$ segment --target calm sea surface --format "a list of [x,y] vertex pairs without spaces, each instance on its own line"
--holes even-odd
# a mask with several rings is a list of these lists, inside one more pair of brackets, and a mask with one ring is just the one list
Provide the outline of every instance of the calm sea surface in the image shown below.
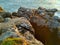
[[[1,6],[7,11],[12,12],[17,11],[17,10],[20,6],[30,8],[37,8],[41,6],[41,7],[50,8],[58,8],[56,9],[60,10],[60,0],[0,0],[0,6]],[[60,13],[58,14],[57,12],[56,15],[60,17]]]

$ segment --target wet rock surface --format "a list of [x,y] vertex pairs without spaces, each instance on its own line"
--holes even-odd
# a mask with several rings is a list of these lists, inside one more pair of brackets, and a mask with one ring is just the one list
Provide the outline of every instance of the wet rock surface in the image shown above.
[[[13,13],[7,12],[3,12],[5,11],[0,12],[0,44],[3,45],[60,45],[60,18],[56,16],[54,16],[55,12],[59,10],[55,9],[48,9],[41,7],[40,7],[37,9],[32,9],[21,7],[20,7],[17,12],[11,12]],[[1,11],[2,9],[3,8],[0,9]]]

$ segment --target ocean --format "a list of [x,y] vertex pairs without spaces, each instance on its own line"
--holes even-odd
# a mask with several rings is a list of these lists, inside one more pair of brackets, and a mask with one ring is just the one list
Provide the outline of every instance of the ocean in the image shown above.
[[[56,9],[60,10],[60,0],[0,0],[0,6],[4,8],[6,11],[13,12],[17,11],[19,7],[34,8],[37,8],[41,6],[41,7],[50,8],[58,8]],[[56,13],[55,15],[60,17],[60,13]]]

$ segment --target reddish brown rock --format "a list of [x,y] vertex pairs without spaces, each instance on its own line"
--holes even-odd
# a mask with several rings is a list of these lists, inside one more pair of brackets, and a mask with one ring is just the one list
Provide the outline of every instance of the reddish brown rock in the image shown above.
[[[35,16],[31,17],[30,21],[32,25],[35,30],[35,36],[38,40],[42,41],[45,45],[55,45],[56,43],[56,45],[60,44],[59,41],[60,43],[60,38],[59,40],[58,36],[57,32],[58,34],[57,30],[58,32],[58,27],[60,24],[56,22],[56,19],[55,21],[46,17],[44,16],[46,15],[42,16],[36,15],[38,16]],[[51,21],[50,22],[50,20],[51,20]]]
[[[47,43],[49,41],[51,37],[51,33],[48,26],[43,24],[45,23],[45,20],[41,18],[43,17],[39,17],[35,16],[37,17],[32,17],[31,19],[31,23],[33,27],[35,30],[35,36],[39,41],[40,39],[43,43]],[[40,20],[40,24],[39,22]],[[42,22],[42,20],[43,20],[43,21]]]

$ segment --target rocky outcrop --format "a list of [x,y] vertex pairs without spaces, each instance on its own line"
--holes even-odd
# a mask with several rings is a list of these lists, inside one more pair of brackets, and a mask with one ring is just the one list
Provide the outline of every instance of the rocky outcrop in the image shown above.
[[34,32],[35,32],[33,28],[32,27],[32,26],[28,20],[26,18],[22,17],[20,18],[16,18],[10,19],[6,22],[0,23],[0,43],[1,41],[0,45],[21,45],[19,44],[24,45],[43,45],[40,41],[36,40],[34,36]]
[[0,45],[44,45],[42,44],[47,45],[60,45],[60,18],[59,18],[56,16],[54,16],[55,12],[59,10],[55,9],[48,9],[41,7],[40,7],[37,9],[30,9],[22,7],[20,7],[17,12],[11,12],[13,13],[7,12],[3,12],[5,11],[0,12]]
[[[59,42],[60,42],[60,39],[58,34],[59,32],[58,30],[60,30],[59,28],[60,28],[60,23],[58,22],[58,20],[56,20],[56,18],[54,17],[54,15],[56,11],[59,11],[57,9],[46,9],[46,8],[39,7],[38,9],[35,9],[34,10],[32,9],[31,13],[30,14],[31,14],[30,18],[29,18],[30,20],[29,20],[35,30],[35,36],[39,40],[42,41],[45,45],[59,45],[60,43]],[[24,18],[25,17],[29,15],[24,16],[24,12],[27,12],[26,10],[28,10],[24,8],[22,12]],[[20,9],[22,9],[20,8],[18,9],[18,16],[21,13],[21,10]],[[24,10],[25,9],[25,11]],[[28,11],[29,12],[29,11]],[[26,13],[27,14],[27,13]],[[21,16],[21,15],[20,15]],[[55,19],[54,19],[55,18]],[[58,27],[59,27],[59,28]]]

